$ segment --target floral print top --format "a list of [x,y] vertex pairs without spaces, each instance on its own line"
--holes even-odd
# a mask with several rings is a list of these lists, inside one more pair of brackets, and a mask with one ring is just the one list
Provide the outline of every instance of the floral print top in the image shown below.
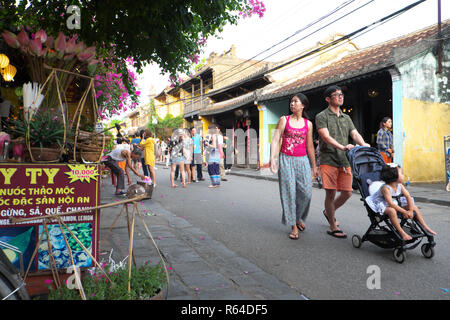
[[306,142],[307,138],[308,126],[307,119],[304,119],[304,126],[301,128],[294,128],[289,125],[290,116],[286,116],[286,123],[282,138],[282,145],[280,151],[284,154],[291,156],[307,156],[306,147]]

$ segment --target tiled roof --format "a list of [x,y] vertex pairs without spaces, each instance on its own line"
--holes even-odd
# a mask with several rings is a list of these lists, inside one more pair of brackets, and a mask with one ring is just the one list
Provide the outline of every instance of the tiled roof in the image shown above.
[[[267,92],[260,97],[261,100],[267,100],[286,95],[291,93],[300,89],[305,90],[338,82],[358,76],[377,71],[392,66],[432,47],[436,43],[430,39],[436,38],[437,26],[435,25],[410,34],[396,38],[392,40],[349,54],[340,60],[315,72],[285,86]],[[447,20],[442,23],[442,32],[444,39],[450,32],[450,20]]]
[[204,116],[205,115],[212,115],[229,111],[247,104],[255,100],[256,98],[256,93],[257,92],[253,91],[238,97],[233,98],[228,100],[212,104],[211,106],[204,110],[200,112],[200,115]]

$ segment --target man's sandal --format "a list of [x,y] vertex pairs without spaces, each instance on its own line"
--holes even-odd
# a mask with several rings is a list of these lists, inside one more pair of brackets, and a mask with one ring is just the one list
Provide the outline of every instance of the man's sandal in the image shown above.
[[339,238],[347,238],[347,235],[342,232],[344,231],[338,229],[338,230],[331,231],[329,230],[328,229],[327,234],[328,234],[334,237]]
[[[324,215],[328,223],[330,223],[329,218],[326,213],[325,208],[323,211],[323,215]],[[336,223],[336,226],[339,226],[339,223]],[[337,222],[335,217],[334,220],[336,222]]]

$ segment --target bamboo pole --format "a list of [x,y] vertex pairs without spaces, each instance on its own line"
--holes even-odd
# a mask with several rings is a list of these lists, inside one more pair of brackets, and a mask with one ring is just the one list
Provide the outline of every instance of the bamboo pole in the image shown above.
[[133,253],[133,246],[134,234],[135,216],[135,212],[133,209],[132,213],[131,230],[130,229],[129,240],[129,250],[128,269],[128,291],[130,294],[131,290],[131,268]]
[[97,267],[101,270],[107,279],[114,285],[114,284],[107,274],[103,269],[96,259],[92,255],[89,251],[82,243],[73,233],[64,222],[60,219],[61,224],[64,226],[74,239],[80,246],[88,255],[93,261]]
[[86,298],[83,287],[82,287],[80,275],[78,274],[72,252],[72,250],[68,242],[61,224],[61,218],[58,219],[58,224],[64,239],[66,246],[68,250],[71,261],[72,262],[73,270],[75,276],[75,280],[77,284],[77,287],[79,291],[80,295],[83,300],[86,300]]
[[144,218],[140,212],[137,207],[137,205],[135,202],[137,212],[139,217],[141,220],[147,233],[156,249],[158,253],[163,264],[163,266],[165,273],[167,281],[166,299],[167,299],[170,285],[169,276],[169,275],[166,264],[160,250],[159,249],[146,223]]
[[36,218],[20,218],[10,217],[10,219],[9,219],[11,223],[19,223],[24,222],[35,221],[41,219],[50,219],[48,220],[54,219],[57,217],[68,215],[71,215],[83,212],[107,208],[119,205],[133,202],[142,200],[148,196],[145,194],[134,198],[125,200],[122,200],[118,202],[106,204],[98,206],[81,209],[62,213],[54,214],[47,216]]
[[48,223],[44,222],[43,227],[44,228],[47,239],[48,253],[49,257],[50,265],[52,273],[56,286],[58,289],[61,285],[61,283],[57,269],[56,263],[53,256],[53,252],[49,234],[47,224]]

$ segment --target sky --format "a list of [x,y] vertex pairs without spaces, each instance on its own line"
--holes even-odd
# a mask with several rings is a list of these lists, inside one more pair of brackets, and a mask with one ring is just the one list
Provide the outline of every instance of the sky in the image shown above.
[[[212,51],[221,54],[230,49],[233,43],[236,47],[236,55],[240,58],[279,62],[313,46],[319,41],[326,38],[335,33],[345,35],[371,24],[386,16],[417,1],[415,0],[357,0],[353,1],[343,0],[263,0],[266,10],[263,19],[256,16],[240,20],[237,25],[226,25],[218,40],[210,36],[200,58],[207,58]],[[435,24],[438,20],[438,0],[427,0],[414,8],[356,38],[352,42],[360,48],[365,48]],[[138,76],[138,86],[142,93],[140,100],[141,104],[148,103],[150,94],[158,94],[169,84],[167,76],[161,76],[158,65],[154,64],[146,67],[143,73]],[[441,0],[441,17],[442,21],[450,18],[450,0]],[[335,9],[345,4],[343,8],[328,17],[323,18]],[[275,45],[288,38],[290,39],[276,46]]]

